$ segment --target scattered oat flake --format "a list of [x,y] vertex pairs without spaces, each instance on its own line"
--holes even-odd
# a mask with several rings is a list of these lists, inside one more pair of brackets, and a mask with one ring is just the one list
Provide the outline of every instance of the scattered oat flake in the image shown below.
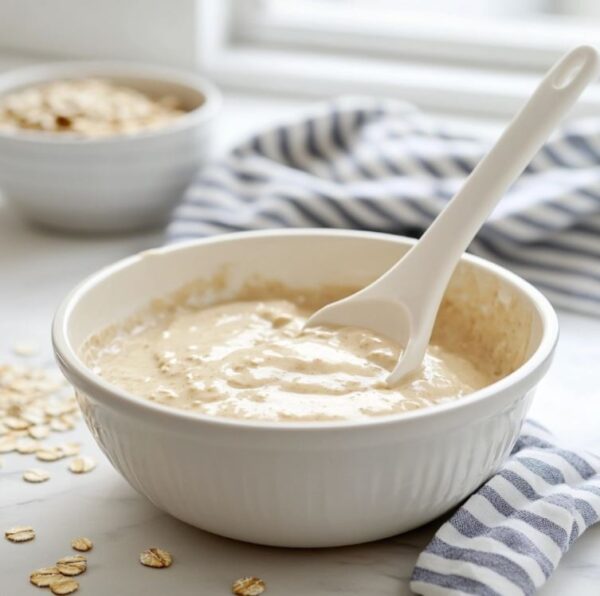
[[17,443],[15,450],[16,451],[18,447],[18,441],[23,438],[28,438],[27,433],[27,431],[13,431],[13,436]]
[[21,454],[29,454],[34,453],[41,448],[40,443],[36,440],[29,437],[23,437],[19,439],[18,438],[16,448],[17,452]]
[[86,473],[92,471],[96,466],[96,462],[91,457],[85,456],[81,456],[73,459],[69,464],[69,470],[76,474]]
[[39,344],[33,341],[29,341],[23,340],[15,343],[13,347],[13,351],[16,355],[24,357],[29,357],[35,355],[39,352],[40,348]]
[[17,543],[29,541],[35,539],[35,533],[34,529],[30,526],[17,526],[5,531],[5,536],[9,541]]
[[85,552],[89,551],[94,547],[92,542],[89,538],[83,537],[79,537],[72,540],[71,543],[72,548],[76,550],[81,552]]
[[25,409],[22,413],[20,417],[28,422],[32,425],[42,424],[46,421],[46,417],[44,412],[37,408],[34,407]]
[[146,566],[156,568],[165,568],[171,566],[172,562],[172,555],[166,551],[159,548],[152,547],[144,551],[140,555],[140,562]]
[[76,576],[86,571],[87,567],[87,560],[85,556],[81,555],[69,555],[57,561],[56,566],[60,573],[66,576]]
[[47,567],[41,568],[31,572],[30,577],[30,582],[34,585],[38,587],[49,587],[51,583],[64,578],[59,571],[57,567],[53,566],[51,567]]
[[53,449],[47,452],[33,442],[47,438],[53,430],[60,432],[74,428],[79,412],[76,400],[73,395],[63,395],[64,378],[57,376],[57,371],[30,367],[22,365],[0,364],[0,453],[8,453],[16,450],[23,455],[42,450],[39,458],[43,461],[54,461],[61,458],[60,453]]
[[77,421],[76,415],[73,413],[68,413],[61,415],[60,420],[69,430],[74,428],[76,424],[76,419]]
[[16,450],[17,446],[17,441],[14,436],[8,435],[0,438],[0,453],[7,453]]
[[56,461],[65,457],[64,452],[58,447],[49,447],[40,449],[36,453],[36,458],[41,461],[47,462],[51,462]]
[[77,455],[80,453],[80,444],[75,442],[71,442],[69,443],[64,443],[59,445],[60,450],[62,451],[65,456],[69,457]]
[[23,478],[26,482],[33,483],[41,483],[46,481],[50,478],[50,474],[46,471],[42,469],[36,468],[26,470],[23,474]]
[[48,437],[50,433],[50,426],[43,424],[31,426],[28,429],[28,433],[32,438],[37,440],[44,439]]
[[23,419],[16,416],[8,416],[3,419],[3,423],[8,429],[17,431],[22,430],[26,430],[30,425],[30,423]]
[[266,585],[264,581],[256,577],[245,577],[237,580],[233,583],[232,590],[233,594],[240,596],[259,596],[265,591]]
[[69,401],[63,400],[61,401],[53,401],[45,407],[45,413],[52,418],[56,418],[73,411],[73,404]]
[[68,578],[64,578],[51,582],[49,585],[50,589],[53,594],[61,596],[66,595],[73,593],[79,589],[79,583],[75,580]]
[[51,430],[57,432],[64,432],[72,429],[73,427],[72,425],[68,424],[59,418],[55,418],[51,420],[50,425]]

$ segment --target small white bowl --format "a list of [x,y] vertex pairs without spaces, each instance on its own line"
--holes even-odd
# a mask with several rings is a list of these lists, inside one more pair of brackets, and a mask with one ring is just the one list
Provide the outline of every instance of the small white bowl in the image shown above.
[[111,232],[145,228],[164,223],[197,169],[205,160],[210,147],[213,124],[221,104],[221,94],[212,83],[196,75],[160,67],[118,62],[73,62],[48,64],[22,68],[0,75],[0,96],[16,90],[55,80],[94,77],[105,78],[157,97],[172,95],[178,97],[187,113],[166,126],[145,132],[101,138],[83,139],[65,135],[32,131],[0,132],[0,189],[9,201],[29,220],[50,227],[75,231]]
[[496,303],[476,303],[473,307],[483,319],[516,303],[526,312],[524,365],[497,382],[464,398],[429,408],[364,421],[287,423],[248,422],[210,417],[170,408],[129,394],[92,373],[78,354],[87,337],[127,317],[156,299],[198,278],[210,278],[228,266],[228,294],[257,274],[300,289],[334,283],[363,285],[381,273],[414,244],[414,240],[390,235],[351,231],[289,230],[228,235],[144,252],[101,270],[78,286],[60,306],[53,325],[53,342],[59,365],[76,389],[84,416],[97,442],[120,473],[159,508],[184,521],[217,534],[261,544],[292,547],[316,547],[346,545],[383,538],[415,528],[450,510],[486,480],[502,464],[515,442],[535,388],[549,366],[558,334],[557,318],[550,304],[534,287],[515,275],[478,257],[464,256],[448,289],[457,304],[471,304],[474,289],[476,295],[494,294]]

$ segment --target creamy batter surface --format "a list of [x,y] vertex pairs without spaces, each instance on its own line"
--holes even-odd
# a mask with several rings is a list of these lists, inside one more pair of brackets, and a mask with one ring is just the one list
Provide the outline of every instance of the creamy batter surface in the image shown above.
[[270,421],[354,420],[403,412],[459,398],[494,381],[466,357],[437,345],[429,346],[422,369],[400,385],[390,388],[384,380],[396,363],[401,348],[389,340],[364,329],[316,327],[299,332],[312,310],[284,299],[227,302],[205,308],[179,310],[173,314],[143,318],[128,330],[115,333],[106,341],[96,341],[97,346],[89,351],[88,362],[100,376],[135,395],[178,408],[221,417]]

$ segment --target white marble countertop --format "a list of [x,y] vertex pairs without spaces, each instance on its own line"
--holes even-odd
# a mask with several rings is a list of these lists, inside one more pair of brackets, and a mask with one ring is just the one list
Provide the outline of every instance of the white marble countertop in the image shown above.
[[[38,535],[32,543],[14,544],[0,538],[0,595],[23,596],[40,593],[27,582],[30,571],[54,563],[57,558],[70,553],[70,539],[84,534],[94,541],[87,573],[80,577],[80,595],[172,596],[229,594],[232,581],[243,575],[258,575],[268,583],[268,594],[291,596],[349,594],[377,596],[411,594],[407,584],[418,552],[428,542],[437,524],[385,541],[352,547],[320,550],[288,550],[254,546],[216,537],[181,523],[160,512],[128,486],[99,451],[83,423],[76,430],[61,435],[61,439],[82,441],[84,453],[94,456],[100,464],[92,473],[76,476],[67,471],[65,461],[47,464],[53,473],[51,481],[37,485],[23,483],[21,471],[36,464],[33,456],[10,454],[2,456],[4,464],[0,469],[0,530],[19,524],[33,525]],[[0,201],[0,361],[13,358],[11,348],[16,340],[34,340],[42,346],[41,354],[31,359],[31,363],[52,364],[48,326],[58,303],[75,283],[104,264],[162,242],[160,232],[131,236],[95,238],[68,237],[28,228]],[[600,321],[568,313],[560,313],[562,334],[553,368],[540,386],[531,414],[559,435],[600,453]],[[577,541],[541,593],[546,596],[597,596],[600,592],[600,524]],[[151,570],[138,564],[139,551],[150,546],[159,546],[172,552],[176,563],[168,570]],[[281,104],[278,113],[285,114],[293,106]],[[231,114],[233,121],[243,123],[239,111]]]

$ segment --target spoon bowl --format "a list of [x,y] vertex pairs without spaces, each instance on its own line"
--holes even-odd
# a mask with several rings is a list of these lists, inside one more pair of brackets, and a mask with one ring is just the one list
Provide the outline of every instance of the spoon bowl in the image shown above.
[[360,297],[356,295],[340,300],[321,309],[310,318],[311,326],[321,325],[352,326],[370,329],[383,336],[392,336],[403,345],[408,342],[410,335],[410,314],[403,302],[366,296]]

